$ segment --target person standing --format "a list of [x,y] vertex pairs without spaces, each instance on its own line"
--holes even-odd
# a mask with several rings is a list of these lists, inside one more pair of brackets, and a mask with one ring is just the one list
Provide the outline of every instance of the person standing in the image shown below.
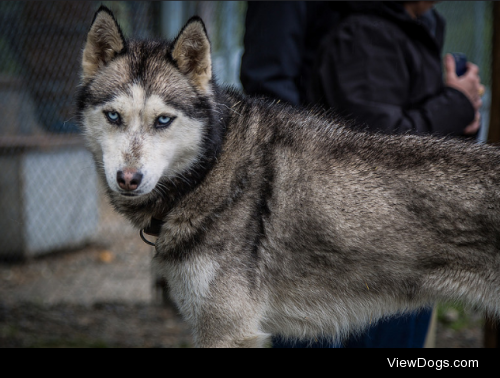
[[468,62],[466,74],[457,78],[453,57],[447,55],[444,62],[446,71],[443,82],[443,63],[441,57],[444,40],[445,20],[432,7],[435,2],[427,1],[411,2],[340,2],[338,7],[342,20],[322,41],[308,90],[308,102],[321,104],[326,108],[332,108],[341,116],[354,119],[359,128],[390,134],[408,133],[421,135],[466,136],[475,135],[480,127],[479,110],[482,104],[481,96],[484,89],[480,82],[478,66]]

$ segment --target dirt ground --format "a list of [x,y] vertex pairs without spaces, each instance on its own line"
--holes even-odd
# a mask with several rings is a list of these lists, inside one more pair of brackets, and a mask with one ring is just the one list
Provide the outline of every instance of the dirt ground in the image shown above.
[[101,199],[100,207],[101,211],[97,235],[88,246],[72,251],[62,251],[16,263],[0,263],[0,347],[177,347],[192,347],[192,339],[188,328],[172,306],[164,306],[161,296],[162,292],[156,286],[151,267],[153,248],[142,242],[137,231],[125,220],[114,212],[105,200]]
[[[19,263],[0,263],[0,348],[36,347],[169,348],[188,348],[194,346],[189,329],[172,306],[163,304],[160,291],[155,286],[150,264],[153,249],[142,242],[137,232],[124,220],[103,204],[103,214],[98,234],[92,244],[78,250],[61,252]],[[478,348],[483,347],[482,315],[470,310],[466,311],[459,308],[441,308],[435,334],[435,346],[449,348]]]

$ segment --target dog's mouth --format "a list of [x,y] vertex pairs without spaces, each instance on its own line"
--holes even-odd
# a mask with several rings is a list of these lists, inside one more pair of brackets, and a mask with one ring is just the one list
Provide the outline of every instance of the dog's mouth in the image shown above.
[[136,201],[144,197],[145,195],[146,194],[142,191],[134,192],[120,191],[116,190],[112,190],[113,194],[112,196],[116,199],[121,199],[121,200],[126,202],[131,201]]
[[129,192],[123,192],[121,191],[117,193],[121,196],[130,198],[142,196],[141,195],[144,193],[140,192],[133,192],[135,193]]
[[128,197],[134,197],[138,196],[138,194],[132,193],[119,193],[123,196]]

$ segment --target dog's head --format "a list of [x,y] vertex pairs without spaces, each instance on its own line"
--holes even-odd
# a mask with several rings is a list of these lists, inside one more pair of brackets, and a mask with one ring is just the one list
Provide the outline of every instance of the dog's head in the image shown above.
[[185,174],[201,160],[210,138],[209,131],[213,107],[214,90],[209,40],[202,20],[196,16],[190,19],[173,42],[126,40],[112,12],[105,7],[101,7],[96,13],[87,37],[82,60],[82,80],[78,101],[78,113],[90,148],[97,162],[99,171],[103,175],[112,195],[132,201],[148,194],[161,187],[161,180],[172,180]]

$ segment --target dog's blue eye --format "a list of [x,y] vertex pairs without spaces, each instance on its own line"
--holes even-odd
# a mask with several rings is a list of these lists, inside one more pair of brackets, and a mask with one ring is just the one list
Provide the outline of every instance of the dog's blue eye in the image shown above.
[[162,128],[167,126],[172,122],[175,117],[161,116],[157,118],[156,125],[154,125],[158,128]]
[[106,111],[105,114],[107,118],[111,123],[115,123],[115,124],[120,122],[120,117],[119,113],[112,111]]
[[165,124],[169,122],[170,122],[170,118],[166,116],[161,116],[160,118],[159,116],[159,121],[160,123]]

